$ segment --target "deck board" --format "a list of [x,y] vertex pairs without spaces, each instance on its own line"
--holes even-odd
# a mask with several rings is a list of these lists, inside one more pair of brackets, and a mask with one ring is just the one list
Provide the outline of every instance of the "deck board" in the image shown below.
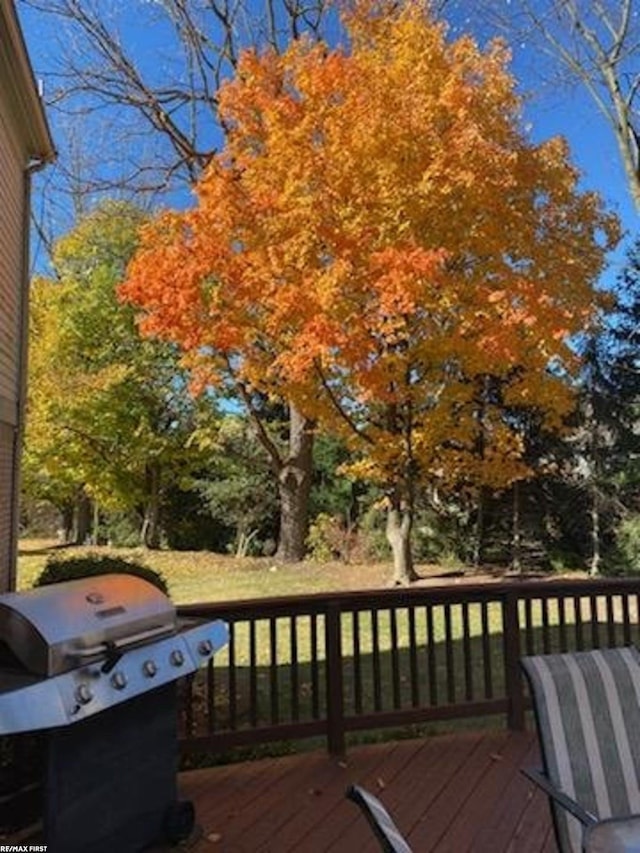
[[[528,751],[528,743],[523,739],[508,738],[505,743],[483,755],[484,762],[478,764],[480,772],[463,800],[456,797],[461,786],[456,778],[456,787],[451,790],[451,800],[458,804],[458,808],[441,840],[433,849],[439,853],[462,853],[471,849],[493,853],[501,846],[495,831],[487,838],[486,830],[491,824],[497,811],[504,805],[504,800],[512,795],[509,784],[523,762]],[[428,815],[423,825],[424,829],[425,843],[427,843],[430,830],[430,820]],[[456,814],[464,813],[464,820],[454,820]],[[416,849],[420,849],[422,845],[418,844]],[[509,808],[513,808],[511,801]]]
[[347,786],[354,781],[362,784],[381,798],[417,853],[556,853],[547,801],[520,772],[521,767],[538,763],[537,748],[534,734],[483,731],[377,744],[350,748],[345,762],[337,762],[320,751],[181,773],[180,796],[194,800],[201,836],[187,847],[194,853],[368,853],[379,851],[360,811],[343,797]]

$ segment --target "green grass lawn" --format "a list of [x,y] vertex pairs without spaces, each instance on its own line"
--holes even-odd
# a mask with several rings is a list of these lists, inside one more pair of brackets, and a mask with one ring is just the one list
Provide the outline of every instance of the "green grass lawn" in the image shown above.
[[[21,540],[19,549],[18,570],[18,589],[28,589],[42,570],[47,559],[53,555],[61,558],[89,553],[111,554],[137,561],[161,573],[168,582],[171,596],[176,604],[223,601],[278,596],[364,589],[388,588],[391,575],[391,563],[374,563],[363,565],[346,565],[338,562],[322,563],[307,561],[292,565],[278,564],[271,558],[237,558],[209,552],[152,551],[145,549],[115,549],[104,547],[61,547],[49,540]],[[440,575],[446,579],[447,572],[436,566],[419,566],[418,571],[431,582]]]
[[[62,558],[90,553],[115,555],[135,560],[161,573],[168,583],[171,596],[176,604],[219,602],[316,593],[389,588],[391,564],[346,565],[338,562],[320,563],[308,561],[292,565],[279,564],[268,558],[237,558],[208,552],[153,551],[145,549],[116,549],[104,547],[61,547],[47,540],[22,540],[18,563],[18,589],[28,589],[42,570],[47,559],[52,555]],[[417,585],[463,584],[467,580],[490,580],[487,576],[470,574],[462,579],[459,572],[432,565],[418,566],[422,579]],[[278,620],[277,645],[278,665],[289,664],[291,642],[291,626],[287,617]],[[300,662],[310,659],[309,622],[306,616],[296,619]],[[378,619],[378,648],[383,654],[391,649],[390,613],[381,610]],[[268,620],[260,620],[256,623],[260,664],[268,665]],[[360,633],[363,655],[372,653],[372,634],[371,615],[362,613],[360,617]],[[248,638],[245,624],[238,624],[236,662],[241,665],[248,662]],[[451,611],[451,638],[457,642],[463,636],[461,608],[455,604]],[[442,609],[437,607],[434,615],[433,640],[440,645],[445,638],[445,626]],[[489,608],[489,632],[494,635],[502,633],[501,608],[492,604]],[[469,610],[470,636],[479,637],[482,631],[479,605],[472,605]],[[406,647],[408,634],[406,610],[397,612],[399,648]],[[343,626],[343,640],[345,651],[352,646],[352,625],[345,619]],[[418,613],[416,619],[417,634],[426,642],[425,615]],[[542,623],[542,614],[536,603],[531,614],[537,627]],[[551,609],[551,624],[558,624],[558,613]]]

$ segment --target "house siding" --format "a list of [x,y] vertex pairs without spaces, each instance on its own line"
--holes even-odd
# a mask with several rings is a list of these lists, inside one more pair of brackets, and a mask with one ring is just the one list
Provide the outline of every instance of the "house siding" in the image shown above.
[[20,328],[20,315],[23,241],[24,167],[11,141],[11,134],[6,122],[0,117],[0,207],[0,234],[4,235],[0,243],[0,328],[0,396],[13,401],[17,401]]
[[8,590],[12,585],[15,557],[15,545],[17,529],[17,507],[15,474],[19,449],[20,421],[19,409],[21,381],[23,325],[24,239],[26,166],[27,152],[21,149],[17,129],[11,124],[11,113],[6,107],[6,93],[0,89],[0,361],[0,590]]
[[28,227],[30,174],[55,159],[56,154],[36,85],[16,10],[14,0],[0,0],[0,592],[14,587],[16,578],[18,518],[19,462],[23,423],[26,375]]
[[2,566],[2,577],[3,589],[8,589],[10,584],[13,563],[14,521],[15,523],[12,501],[12,495],[8,485],[13,484],[13,477],[15,457],[15,429],[0,422],[0,481],[2,485],[2,497],[0,501],[0,559]]

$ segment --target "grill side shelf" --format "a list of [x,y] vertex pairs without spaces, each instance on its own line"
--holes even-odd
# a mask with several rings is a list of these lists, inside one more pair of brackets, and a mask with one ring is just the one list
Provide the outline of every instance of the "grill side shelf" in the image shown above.
[[0,735],[19,733],[51,728],[67,725],[68,717],[61,697],[57,689],[52,685],[52,679],[43,679],[27,686],[3,692],[0,696]]

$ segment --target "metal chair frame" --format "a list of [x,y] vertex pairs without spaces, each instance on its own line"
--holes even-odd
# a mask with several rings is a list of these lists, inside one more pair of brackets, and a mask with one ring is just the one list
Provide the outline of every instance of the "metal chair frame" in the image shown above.
[[346,792],[346,797],[358,805],[368,821],[376,836],[384,853],[412,853],[411,849],[385,807],[379,799],[362,787],[354,784],[349,787]]

